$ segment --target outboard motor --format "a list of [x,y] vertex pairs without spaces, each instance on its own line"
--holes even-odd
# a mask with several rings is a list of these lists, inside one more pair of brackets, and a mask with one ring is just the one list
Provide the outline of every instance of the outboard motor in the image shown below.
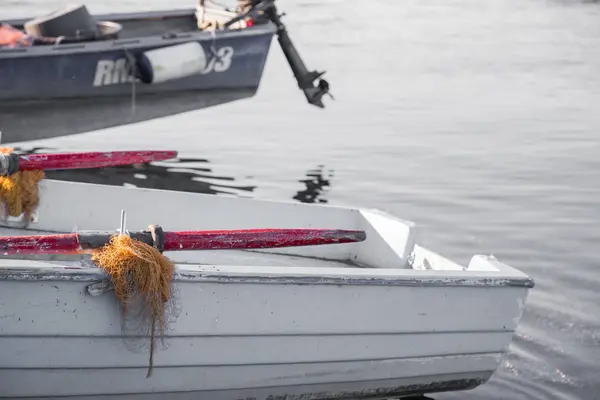
[[[298,85],[303,91],[309,103],[318,107],[325,108],[321,98],[326,94],[333,98],[329,91],[329,83],[323,79],[319,79],[325,72],[308,71],[299,54],[289,36],[286,27],[282,22],[274,3],[274,0],[238,0],[238,9],[247,11],[238,17],[233,19],[226,24],[228,26],[246,17],[251,16],[257,20],[265,17],[276,25],[277,29],[278,40],[286,58],[298,83]],[[316,79],[320,80],[317,85],[313,84]]]

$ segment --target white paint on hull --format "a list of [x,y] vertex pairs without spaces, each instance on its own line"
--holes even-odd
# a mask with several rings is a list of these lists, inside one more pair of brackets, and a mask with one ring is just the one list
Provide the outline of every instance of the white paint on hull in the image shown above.
[[[172,334],[189,336],[202,335],[262,335],[380,333],[454,331],[513,331],[516,327],[513,318],[520,310],[520,299],[526,295],[526,288],[422,287],[351,285],[335,285],[272,283],[266,277],[263,283],[225,282],[180,282],[175,287],[174,300],[181,310]],[[29,281],[0,281],[0,302],[1,306],[0,335],[103,335],[121,336],[120,314],[116,299],[112,293],[96,297],[86,295],[86,284],[82,282],[58,281],[35,282]]]
[[[311,335],[251,335],[227,336],[223,335],[195,336],[169,336],[165,341],[165,347],[156,353],[154,363],[156,368],[201,366],[206,367],[251,365],[379,361],[390,359],[457,356],[468,354],[498,353],[512,336],[512,332],[441,332],[382,334],[336,334],[324,335],[316,333]],[[0,358],[0,368],[25,369],[112,368],[147,368],[148,358],[147,347],[131,349],[121,337],[96,336],[0,336],[0,348],[7,349],[16,356],[9,360],[7,356]],[[123,357],[123,352],[133,350],[131,356]],[[56,348],[62,349],[60,358],[56,357]],[[94,357],[82,357],[82,354],[94,354]]]
[[[53,396],[89,395],[100,394],[106,395],[161,392],[210,391],[272,387],[291,387],[300,385],[337,383],[362,381],[365,388],[377,388],[377,381],[383,379],[387,380],[426,377],[433,383],[437,380],[436,376],[457,373],[479,375],[483,371],[489,372],[496,368],[502,356],[498,354],[490,354],[442,357],[430,357],[410,359],[395,359],[333,363],[287,364],[271,364],[255,365],[164,368],[156,368],[151,378],[145,379],[146,367],[134,368],[70,369],[21,369],[3,370],[0,376],[0,386],[4,388],[1,396],[11,397],[26,396],[42,396],[51,392]],[[327,386],[322,386],[325,392]]]

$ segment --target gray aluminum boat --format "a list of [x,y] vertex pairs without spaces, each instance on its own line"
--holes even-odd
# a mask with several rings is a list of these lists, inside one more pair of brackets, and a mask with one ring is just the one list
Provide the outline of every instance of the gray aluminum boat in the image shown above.
[[276,35],[300,88],[310,104],[323,108],[322,96],[329,93],[329,84],[320,78],[323,73],[307,70],[289,37],[272,0],[237,0],[246,7],[219,11],[205,7],[203,0],[193,9],[90,16],[84,6],[67,8],[39,18],[4,21],[10,28],[23,34],[27,45],[0,46],[0,128],[3,142],[25,141],[80,133],[144,121],[252,97],[258,89],[273,35]]

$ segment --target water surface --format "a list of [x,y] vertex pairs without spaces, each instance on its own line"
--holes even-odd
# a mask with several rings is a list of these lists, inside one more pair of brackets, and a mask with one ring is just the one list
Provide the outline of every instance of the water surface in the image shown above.
[[[220,194],[376,207],[420,224],[424,244],[464,264],[476,253],[491,254],[531,275],[537,282],[508,355],[489,383],[469,392],[431,395],[435,399],[600,399],[600,157],[600,3],[577,1],[508,0],[327,0],[279,0],[291,34],[310,68],[326,69],[335,99],[324,111],[307,105],[275,40],[261,88],[254,99],[126,127],[36,143],[41,146],[65,149],[166,148],[178,150],[182,158],[168,174],[162,169],[117,175],[118,171],[98,172],[92,176],[62,175],[65,179],[118,180],[116,184],[135,184]],[[93,13],[194,6],[193,1],[87,1]],[[68,3],[45,0],[2,1],[0,13],[8,17],[38,14]]]

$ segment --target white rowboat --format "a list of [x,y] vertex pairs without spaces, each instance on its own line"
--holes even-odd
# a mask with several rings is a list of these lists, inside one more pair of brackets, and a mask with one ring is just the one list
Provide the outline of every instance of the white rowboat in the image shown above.
[[466,267],[453,262],[417,244],[413,224],[374,210],[196,194],[190,193],[45,180],[40,183],[41,200],[36,219],[26,231],[5,221],[3,235],[39,234],[80,230],[116,230],[121,209],[127,210],[127,229],[144,229],[153,222],[167,230],[275,228],[325,228],[365,230],[367,240],[357,243],[247,251],[235,250],[164,252],[177,265],[174,280],[176,311],[166,333],[165,346],[155,351],[153,376],[146,378],[148,353],[126,347],[117,300],[111,291],[96,290],[108,279],[102,270],[91,265],[85,256],[6,256],[0,260],[0,397],[67,397],[91,399],[105,394],[111,399],[329,399],[380,398],[473,388],[487,381],[502,359],[518,325],[533,279],[491,257],[475,255]]

